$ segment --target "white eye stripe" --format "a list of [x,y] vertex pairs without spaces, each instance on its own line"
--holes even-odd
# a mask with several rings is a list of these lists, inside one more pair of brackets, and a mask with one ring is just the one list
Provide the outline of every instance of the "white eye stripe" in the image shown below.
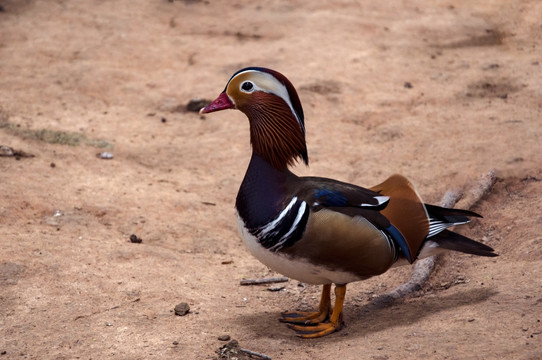
[[[295,117],[297,121],[303,132],[305,132],[304,126],[293,107],[288,91],[285,85],[283,84],[270,74],[255,70],[246,70],[236,75],[236,77],[242,74],[248,73],[252,73],[256,80],[264,86],[263,88],[257,85],[254,81],[246,80],[241,83],[240,87],[240,91],[247,93],[251,93],[256,91],[260,91],[273,94],[283,99],[289,107],[292,113]],[[242,85],[248,82],[253,84],[252,90],[251,88],[250,91],[243,90]]]

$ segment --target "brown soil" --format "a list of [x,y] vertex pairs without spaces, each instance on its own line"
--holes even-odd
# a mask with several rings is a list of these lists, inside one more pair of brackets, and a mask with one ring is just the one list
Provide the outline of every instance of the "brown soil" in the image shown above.
[[[20,156],[0,156],[0,359],[212,359],[226,342],[217,339],[226,333],[242,347],[278,359],[452,359],[542,359],[542,29],[540,1],[354,1],[170,1],[162,0],[76,1],[0,0],[0,144],[13,148]],[[442,257],[429,283],[416,295],[388,306],[376,306],[373,300],[408,279],[411,268],[395,269],[380,277],[348,286],[343,331],[314,341],[301,340],[277,320],[281,311],[316,307],[320,289],[290,280],[282,291],[267,291],[267,286],[239,286],[240,279],[277,276],[248,254],[237,234],[232,205],[250,155],[247,121],[241,113],[230,111],[203,117],[181,109],[193,98],[214,99],[234,71],[248,65],[267,66],[283,72],[297,87],[305,109],[311,167],[297,166],[296,173],[333,177],[370,187],[396,171],[410,177],[428,202],[436,203],[447,190],[463,188],[494,167],[500,180],[475,208],[485,218],[463,228],[463,233],[495,247],[501,257],[491,259],[452,254]],[[176,317],[173,307],[184,301],[191,307],[188,315]],[[104,150],[115,156],[109,160],[96,157]],[[140,238],[143,243],[131,242],[131,234]]]

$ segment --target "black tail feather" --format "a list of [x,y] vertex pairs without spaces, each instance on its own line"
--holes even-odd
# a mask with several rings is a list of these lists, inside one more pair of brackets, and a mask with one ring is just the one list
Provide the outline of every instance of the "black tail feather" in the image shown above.
[[481,243],[459,234],[453,232],[448,230],[444,230],[431,238],[431,242],[432,241],[436,242],[439,246],[439,248],[461,252],[480,256],[493,257],[498,256],[498,254],[494,253],[494,249],[486,245]]
[[[445,217],[443,218],[452,217],[459,217],[468,220],[469,217],[474,217],[483,218],[480,214],[467,210],[450,208],[446,208],[428,204],[424,204],[428,213],[430,217]],[[463,221],[458,221],[461,222]]]

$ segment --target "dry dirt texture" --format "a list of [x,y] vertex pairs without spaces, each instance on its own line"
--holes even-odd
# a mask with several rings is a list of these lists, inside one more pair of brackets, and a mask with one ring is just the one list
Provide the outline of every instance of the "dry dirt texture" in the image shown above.
[[[120,0],[116,1],[0,0],[0,144],[35,156],[0,156],[0,359],[214,359],[224,333],[239,341],[240,346],[279,359],[542,359],[542,1],[273,1],[214,1]],[[346,326],[341,332],[313,341],[299,339],[278,320],[281,311],[316,307],[320,289],[290,280],[282,291],[267,291],[268,286],[239,286],[240,279],[278,276],[250,256],[237,235],[233,203],[250,155],[247,121],[242,113],[231,111],[202,116],[182,109],[192,98],[214,99],[235,70],[252,64],[281,70],[296,86],[304,106],[311,168],[296,166],[296,173],[328,176],[370,187],[396,171],[410,177],[427,202],[436,203],[447,190],[464,188],[494,167],[499,180],[474,209],[486,217],[462,228],[463,233],[493,246],[501,257],[490,259],[450,253],[441,259],[428,284],[413,296],[387,306],[376,306],[373,299],[407,280],[412,268],[395,269],[380,277],[348,286],[345,313]],[[174,316],[173,308],[184,301],[192,308],[186,316]],[[111,161],[96,157],[103,150],[115,155]],[[133,233],[144,242],[129,242]]]

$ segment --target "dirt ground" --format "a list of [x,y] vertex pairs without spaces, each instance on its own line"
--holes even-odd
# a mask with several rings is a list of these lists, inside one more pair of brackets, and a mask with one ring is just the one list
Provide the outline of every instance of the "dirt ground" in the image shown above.
[[[120,0],[116,1],[0,0],[0,144],[24,153],[0,158],[0,359],[214,359],[226,333],[244,348],[278,359],[541,359],[542,351],[542,1],[448,1],[214,1]],[[250,156],[247,120],[242,113],[229,111],[203,117],[183,109],[192,98],[214,99],[235,70],[250,65],[271,67],[285,74],[296,85],[305,110],[310,167],[296,166],[296,173],[328,176],[370,187],[396,171],[410,177],[427,202],[438,203],[445,191],[466,188],[481,175],[495,168],[499,181],[473,209],[485,216],[464,227],[462,233],[493,246],[501,256],[489,259],[457,254],[443,256],[430,280],[419,293],[387,306],[376,306],[374,300],[409,279],[411,267],[395,269],[379,277],[349,285],[345,306],[345,329],[318,340],[302,340],[277,320],[281,311],[317,307],[320,289],[289,280],[281,291],[268,291],[268,286],[239,286],[240,279],[278,276],[249,255],[237,234],[233,203]],[[192,308],[186,316],[175,316],[173,308],[184,301]],[[115,156],[108,160],[96,156],[104,150]],[[130,235],[141,237],[143,243],[131,243]]]

